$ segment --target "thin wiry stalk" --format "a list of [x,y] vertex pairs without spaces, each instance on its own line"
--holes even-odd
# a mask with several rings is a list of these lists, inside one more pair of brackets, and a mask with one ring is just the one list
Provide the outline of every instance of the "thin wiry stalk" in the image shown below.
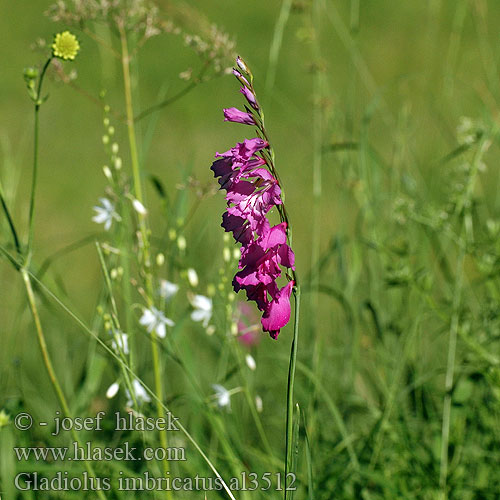
[[208,63],[205,63],[202,68],[197,77],[193,80],[185,87],[177,93],[171,97],[166,99],[146,109],[138,114],[134,119],[135,123],[139,121],[151,114],[175,102],[186,95],[200,84],[203,77],[209,66]]
[[[274,456],[268,439],[265,433],[260,416],[258,414],[256,407],[254,398],[252,396],[249,385],[246,379],[244,381],[246,385],[244,392],[251,413],[258,432],[267,454],[268,454],[270,458]],[[239,348],[236,344],[236,340],[233,340],[232,345],[234,349],[235,355],[237,357],[239,364],[243,365],[244,361],[241,352]]]
[[33,240],[34,226],[35,199],[38,174],[38,151],[39,129],[39,112],[42,101],[41,91],[45,74],[52,60],[52,56],[47,59],[47,60],[41,72],[36,93],[36,99],[34,113],[34,146],[33,167],[29,214],[29,230],[27,250],[27,262],[29,263],[31,257]]
[[451,393],[453,386],[457,340],[459,325],[459,309],[461,301],[463,283],[465,252],[465,245],[463,245],[460,251],[457,264],[457,273],[454,292],[453,309],[453,314],[450,325],[447,361],[447,366],[445,380],[445,394],[443,408],[441,450],[440,475],[440,486],[445,492],[448,472],[448,453],[451,407]]
[[0,201],[3,210],[6,216],[7,220],[13,239],[16,250],[19,255],[21,253],[20,244],[16,229],[5,199],[3,195],[3,191],[0,183]]
[[[122,65],[126,106],[127,124],[130,151],[133,175],[135,195],[140,204],[144,204],[140,166],[138,156],[134,119],[132,99],[132,93],[130,73],[130,59],[126,34],[125,30],[123,26],[119,26],[122,54]],[[153,362],[153,369],[154,375],[158,418],[163,419],[165,415],[162,403],[163,399],[163,392],[160,362],[158,347],[156,343],[157,337],[156,332],[153,330],[150,337]],[[143,259],[147,297],[149,302],[148,306],[152,306],[153,288],[151,279],[150,268],[149,244],[146,224],[145,220],[141,216],[140,221],[140,228],[142,243]],[[167,430],[159,433],[160,441],[161,445],[164,449],[168,449]],[[169,474],[169,463],[166,458],[163,462],[163,470],[166,478]],[[166,489],[165,493],[166,499],[172,499],[172,492]]]
[[283,39],[284,30],[288,21],[292,5],[292,0],[283,0],[280,12],[274,29],[272,42],[270,47],[268,68],[265,85],[265,95],[268,100],[275,82],[276,72],[279,55]]
[[296,286],[294,289],[295,311],[294,316],[294,330],[290,356],[288,376],[287,397],[286,426],[286,454],[285,467],[284,490],[284,498],[287,499],[287,476],[292,466],[293,453],[292,452],[293,424],[294,402],[294,386],[298,345],[299,324],[300,302],[300,287]]
[[453,76],[459,56],[462,39],[462,33],[464,24],[467,18],[467,12],[470,4],[465,0],[456,1],[456,8],[446,58],[444,62],[444,70],[445,88],[449,96],[453,95],[454,85]]
[[[119,320],[118,310],[114,296],[109,272],[103,254],[101,245],[96,241],[96,248],[98,253],[99,259],[105,280],[105,282],[113,314],[111,316],[113,321],[112,324],[112,329],[113,337],[117,332],[122,331]],[[134,405],[137,406],[137,401],[128,372],[124,371],[121,364],[122,375],[123,374],[126,386]],[[117,342],[120,357],[123,361],[127,361],[126,356],[119,342]],[[132,360],[130,359],[128,364],[132,365]]]

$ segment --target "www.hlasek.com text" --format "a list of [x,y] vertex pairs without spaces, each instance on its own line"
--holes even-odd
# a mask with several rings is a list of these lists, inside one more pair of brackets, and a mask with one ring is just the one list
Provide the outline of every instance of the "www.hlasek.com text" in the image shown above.
[[131,446],[129,442],[124,442],[121,446],[113,447],[94,447],[90,441],[80,446],[78,442],[74,442],[68,447],[14,447],[14,452],[18,461],[28,461],[31,459],[38,461],[48,461],[52,462],[61,461],[138,461],[144,460],[149,461],[156,460],[161,461],[165,460],[172,461],[186,461],[185,449],[181,447],[147,447],[139,450],[135,447]]

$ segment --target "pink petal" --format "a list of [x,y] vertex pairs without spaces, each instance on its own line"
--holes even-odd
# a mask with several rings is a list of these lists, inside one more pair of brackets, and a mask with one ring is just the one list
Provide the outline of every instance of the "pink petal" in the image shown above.
[[283,327],[289,322],[291,313],[290,298],[291,293],[294,282],[290,281],[289,283],[279,290],[274,300],[270,302],[261,320],[264,331],[268,331],[271,337],[275,339],[278,337],[281,328]]

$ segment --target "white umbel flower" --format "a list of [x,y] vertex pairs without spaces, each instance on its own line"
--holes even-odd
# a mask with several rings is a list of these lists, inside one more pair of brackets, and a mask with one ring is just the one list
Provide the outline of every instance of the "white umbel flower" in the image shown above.
[[203,326],[207,328],[212,315],[213,304],[212,303],[212,299],[202,295],[194,295],[191,299],[191,303],[195,310],[191,314],[191,320],[198,322],[202,322]]
[[142,316],[139,321],[141,325],[145,327],[149,333],[155,331],[159,338],[164,338],[166,335],[166,326],[174,327],[175,323],[173,321],[165,316],[162,311],[158,310],[153,306],[149,309],[145,309]]
[[111,227],[113,220],[120,221],[121,217],[116,213],[114,205],[111,201],[106,198],[101,198],[99,199],[101,206],[97,205],[93,207],[96,214],[92,219],[95,223],[104,224],[104,228],[107,232]]

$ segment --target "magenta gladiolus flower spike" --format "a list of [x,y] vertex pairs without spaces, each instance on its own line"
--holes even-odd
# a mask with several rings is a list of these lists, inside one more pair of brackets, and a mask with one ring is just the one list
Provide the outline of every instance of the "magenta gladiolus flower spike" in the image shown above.
[[[222,227],[228,232],[232,232],[234,239],[242,245],[238,271],[232,281],[235,292],[245,290],[248,300],[254,301],[262,314],[261,323],[263,329],[275,340],[278,336],[281,330],[290,320],[290,297],[296,280],[295,275],[294,254],[288,243],[289,237],[288,218],[282,200],[282,191],[274,167],[273,156],[264,126],[263,115],[257,100],[252,82],[253,78],[246,64],[239,57],[237,63],[238,69],[234,68],[233,73],[243,86],[240,90],[250,107],[245,106],[246,112],[233,108],[224,109],[225,121],[257,126],[258,137],[245,140],[224,153],[217,153],[211,168],[220,185],[226,192],[227,209],[222,218]],[[275,206],[279,213],[281,222],[273,227],[267,217]],[[284,267],[288,283],[280,287],[277,282],[281,275]]]

